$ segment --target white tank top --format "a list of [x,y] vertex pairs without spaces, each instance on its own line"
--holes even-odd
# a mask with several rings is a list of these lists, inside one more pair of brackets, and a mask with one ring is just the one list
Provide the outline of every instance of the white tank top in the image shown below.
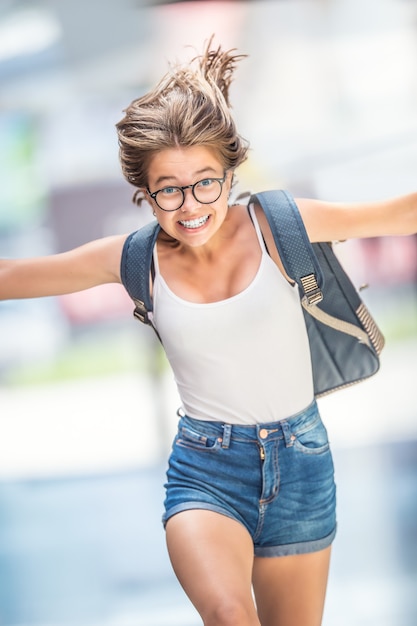
[[267,253],[254,211],[250,207],[250,212],[262,251],[261,262],[255,277],[249,286],[238,294],[225,300],[204,304],[186,301],[174,294],[159,272],[156,245],[154,250],[155,269],[153,321],[159,333],[176,381],[184,412],[191,417],[203,420],[213,420],[237,424],[251,424],[277,421],[288,417],[302,410],[310,404],[314,397],[309,344],[297,286],[291,286]]

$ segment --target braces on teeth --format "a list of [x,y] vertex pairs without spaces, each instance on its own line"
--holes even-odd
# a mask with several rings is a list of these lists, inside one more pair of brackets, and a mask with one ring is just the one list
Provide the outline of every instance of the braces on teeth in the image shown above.
[[208,216],[206,216],[202,218],[185,221],[180,221],[180,222],[184,227],[189,228],[196,228],[202,225],[208,220]]

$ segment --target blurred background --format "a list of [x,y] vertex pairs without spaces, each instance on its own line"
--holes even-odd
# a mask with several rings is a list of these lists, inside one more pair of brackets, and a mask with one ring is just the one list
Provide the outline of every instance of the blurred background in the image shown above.
[[[239,66],[231,95],[239,131],[251,141],[251,155],[238,174],[240,190],[285,187],[295,194],[331,200],[378,200],[416,190],[417,140],[417,0],[289,0],[166,2],[138,0],[0,0],[0,257],[30,256],[62,251],[97,237],[134,230],[151,218],[150,213],[131,204],[132,189],[121,176],[115,127],[129,101],[147,91],[167,68],[168,61],[190,58],[214,32],[216,42],[249,55]],[[130,626],[201,625],[170,570],[161,522],[165,465],[179,405],[172,379],[153,333],[132,318],[132,305],[121,287],[111,285],[64,297],[0,303],[0,626]],[[322,400],[320,405],[333,445],[338,485],[339,533],[335,543],[324,626],[415,626],[417,619],[417,416],[416,388],[417,328],[417,236],[339,243],[337,250],[358,287],[370,284],[362,294],[387,338],[380,373],[370,381]]]

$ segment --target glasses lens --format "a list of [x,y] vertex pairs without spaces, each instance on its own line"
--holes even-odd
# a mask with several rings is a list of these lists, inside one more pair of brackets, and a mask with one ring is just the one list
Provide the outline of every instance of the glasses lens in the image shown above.
[[178,209],[182,204],[184,199],[183,192],[180,187],[167,187],[160,190],[156,195],[155,199],[157,203],[160,208],[166,211],[174,211]]
[[222,187],[222,181],[214,179],[205,179],[198,182],[194,185],[193,192],[194,196],[198,202],[205,204],[211,203],[216,201],[219,197],[221,193]]

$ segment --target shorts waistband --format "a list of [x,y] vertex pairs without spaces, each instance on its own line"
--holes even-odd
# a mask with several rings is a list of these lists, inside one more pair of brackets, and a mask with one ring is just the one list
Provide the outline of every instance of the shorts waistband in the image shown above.
[[292,442],[292,437],[291,427],[295,421],[303,420],[306,425],[319,418],[316,400],[314,398],[310,405],[301,411],[286,418],[275,422],[271,422],[259,423],[251,425],[239,424],[232,424],[219,421],[200,420],[178,412],[180,418],[179,427],[188,427],[204,434],[216,436],[221,442],[221,447],[227,449],[233,440],[246,441],[256,441],[265,442],[272,439],[281,438],[285,439],[287,444]]

